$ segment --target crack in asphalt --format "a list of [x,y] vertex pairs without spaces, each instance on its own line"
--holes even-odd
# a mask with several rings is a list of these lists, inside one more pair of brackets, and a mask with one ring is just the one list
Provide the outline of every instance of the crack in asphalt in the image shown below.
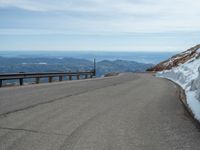
[[72,94],[65,96],[59,97],[48,101],[42,102],[35,104],[22,108],[10,111],[9,111],[5,113],[0,114],[0,119],[3,118],[4,118],[11,114],[22,111],[37,107],[38,106],[46,104],[52,103],[56,101],[63,100],[61,99],[68,98],[74,96],[76,96],[86,93],[93,91],[95,91],[103,88],[115,86],[123,84],[127,84],[125,83],[130,82],[130,79],[129,81],[118,83],[114,83],[110,85],[105,86],[98,88],[97,88],[93,90],[88,90]]
[[0,127],[0,130],[4,130],[15,131],[22,131],[31,133],[35,133],[49,135],[66,136],[70,136],[68,135],[59,133],[47,132],[40,131],[28,129],[18,128],[3,127]]

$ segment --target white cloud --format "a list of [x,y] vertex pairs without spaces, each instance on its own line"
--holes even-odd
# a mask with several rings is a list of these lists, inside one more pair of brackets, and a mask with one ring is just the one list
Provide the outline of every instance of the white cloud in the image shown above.
[[[38,38],[48,35],[49,39],[53,38],[55,34],[59,37],[57,42],[42,38],[45,42],[35,39],[30,41],[27,47],[23,49],[32,49],[35,45],[39,49],[44,48],[48,49],[49,42],[51,43],[49,47],[56,49],[86,49],[107,50],[109,49],[120,50],[124,49],[129,50],[135,49],[136,50],[176,50],[185,49],[199,42],[200,22],[200,0],[194,0],[190,1],[186,0],[161,0],[157,1],[153,0],[61,0],[57,1],[53,0],[0,0],[0,37],[2,42],[0,49],[5,49],[9,46],[9,49],[18,49],[19,43],[26,43],[23,41],[33,36]],[[71,34],[79,38],[67,42],[65,38],[71,39]],[[15,42],[19,39],[22,38],[22,41]],[[13,35],[13,44],[11,44]],[[5,40],[7,36],[7,44]],[[48,46],[44,44],[48,42]],[[19,35],[19,38],[14,38]],[[61,40],[63,43],[59,44]]]
[[62,18],[58,21],[59,20],[55,19],[64,26],[71,29],[78,30],[85,30],[98,32],[157,32],[180,31],[194,31],[200,29],[200,22],[199,18],[200,12],[200,0],[193,0],[192,2],[187,0],[161,0],[157,1],[149,0],[61,0],[57,1],[49,0],[0,0],[0,8],[7,8],[14,7],[31,11],[38,11],[47,12],[45,11],[56,12],[60,11],[64,14],[69,12],[82,14],[83,13],[87,13],[87,16],[92,16],[94,17],[83,18],[75,16],[70,18],[67,21]]

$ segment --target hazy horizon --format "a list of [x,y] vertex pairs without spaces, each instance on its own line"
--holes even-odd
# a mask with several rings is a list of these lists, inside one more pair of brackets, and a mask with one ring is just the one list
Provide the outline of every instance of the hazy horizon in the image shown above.
[[29,49],[25,50],[14,50],[8,49],[10,50],[0,50],[0,52],[59,52],[57,53],[62,52],[69,52],[80,53],[78,52],[83,53],[94,52],[95,54],[95,52],[99,53],[97,52],[113,53],[117,52],[118,53],[179,53],[184,51],[187,49],[183,50],[169,51],[161,51],[149,50],[151,51],[145,50],[33,50]]
[[177,53],[175,52],[126,52],[120,51],[122,52],[100,51],[75,51],[77,52],[73,51],[0,51],[0,57],[21,58],[56,58],[58,59],[67,58],[84,59],[93,61],[94,58],[96,58],[96,61],[109,60],[113,61],[116,60],[125,60],[138,62],[145,63],[150,63],[155,64],[165,60]]

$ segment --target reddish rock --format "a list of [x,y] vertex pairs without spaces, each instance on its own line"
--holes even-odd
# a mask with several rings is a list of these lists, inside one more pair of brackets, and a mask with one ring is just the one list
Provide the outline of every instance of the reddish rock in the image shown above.
[[194,57],[199,56],[200,50],[200,44],[198,45],[197,45],[181,53],[174,56],[169,59],[158,64],[151,68],[147,69],[147,71],[154,71],[152,72],[167,70],[172,69],[170,68],[175,67],[179,65],[179,64],[183,64],[184,63],[190,59]]

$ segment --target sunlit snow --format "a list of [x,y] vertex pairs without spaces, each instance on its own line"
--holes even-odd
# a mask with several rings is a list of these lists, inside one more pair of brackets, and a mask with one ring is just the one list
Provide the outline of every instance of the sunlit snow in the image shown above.
[[167,78],[175,82],[181,86],[185,90],[187,98],[187,102],[195,117],[197,119],[200,121],[200,58],[199,58],[196,57],[191,59],[185,63],[171,69],[160,72],[157,73],[156,76],[159,77]]

